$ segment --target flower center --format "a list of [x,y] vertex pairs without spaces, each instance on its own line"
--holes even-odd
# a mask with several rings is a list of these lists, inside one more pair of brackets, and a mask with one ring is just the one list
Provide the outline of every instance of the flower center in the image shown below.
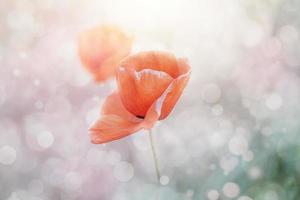
[[140,119],[144,119],[145,117],[146,116],[136,115],[136,117]]

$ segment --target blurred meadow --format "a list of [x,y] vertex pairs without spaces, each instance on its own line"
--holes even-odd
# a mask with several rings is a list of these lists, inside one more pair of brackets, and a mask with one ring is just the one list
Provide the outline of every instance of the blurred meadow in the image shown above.
[[[9,200],[190,200],[300,200],[300,11],[300,0],[105,0],[0,0],[0,200]],[[102,145],[91,144],[88,132],[89,126],[98,118],[103,100],[117,87],[113,79],[101,84],[95,83],[83,67],[78,56],[78,35],[83,31],[101,24],[113,24],[119,26],[134,38],[132,53],[148,50],[165,50],[188,59],[192,69],[191,79],[171,115],[156,125],[153,131],[162,177],[157,184],[147,131],[141,131],[125,138]]]

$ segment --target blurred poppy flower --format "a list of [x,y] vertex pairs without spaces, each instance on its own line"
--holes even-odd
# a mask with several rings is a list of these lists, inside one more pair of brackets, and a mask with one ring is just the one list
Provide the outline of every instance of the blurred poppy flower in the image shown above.
[[132,42],[132,38],[127,35],[123,32],[118,27],[109,25],[103,25],[91,29],[84,32],[80,34],[79,41],[79,45],[78,49],[81,61],[85,67],[94,77],[95,81],[100,82],[114,76],[116,67],[119,62],[130,53]]
[[93,143],[103,143],[119,139],[135,132],[141,129],[151,129],[157,120],[165,119],[169,115],[182,93],[189,79],[190,73],[190,67],[184,59],[178,59],[172,54],[164,52],[151,51],[144,52],[129,56],[119,63],[116,72],[118,87],[118,91],[109,96],[106,100],[102,108],[102,115],[98,121],[90,128],[91,139]]

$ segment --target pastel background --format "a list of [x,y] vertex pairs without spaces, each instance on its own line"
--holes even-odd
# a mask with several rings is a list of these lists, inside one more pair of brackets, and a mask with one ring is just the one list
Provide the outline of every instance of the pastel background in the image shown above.
[[[300,136],[300,0],[105,0],[0,0],[0,199],[7,200],[162,200],[170,199],[177,200],[300,200]],[[116,88],[114,80],[101,84],[95,84],[81,65],[77,52],[78,33],[102,23],[116,24],[135,38],[133,52],[148,50],[165,50],[173,52],[179,57],[187,57],[192,68],[191,79],[182,97],[169,118],[159,123],[153,130],[162,176],[159,185],[157,182],[147,133],[142,131],[120,140],[104,145],[91,145],[87,130],[90,124],[98,117],[103,99]]]

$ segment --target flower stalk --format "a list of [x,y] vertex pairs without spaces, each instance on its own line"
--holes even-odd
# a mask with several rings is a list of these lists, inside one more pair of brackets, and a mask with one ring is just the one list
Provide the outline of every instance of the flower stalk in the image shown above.
[[151,146],[152,153],[154,161],[155,169],[158,183],[159,181],[160,183],[160,174],[158,162],[157,156],[155,148],[154,143],[152,132],[151,128],[149,131],[149,138]]

